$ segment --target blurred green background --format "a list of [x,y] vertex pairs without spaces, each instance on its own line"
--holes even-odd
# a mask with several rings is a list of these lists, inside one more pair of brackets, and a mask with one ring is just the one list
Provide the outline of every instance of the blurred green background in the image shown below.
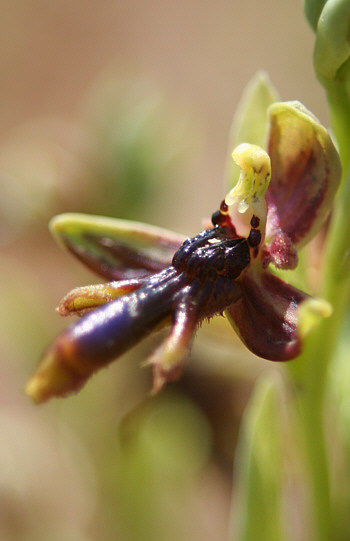
[[231,119],[246,83],[260,68],[267,71],[284,100],[299,99],[327,125],[326,104],[322,89],[315,81],[312,65],[313,36],[303,17],[301,2],[292,0],[260,2],[256,0],[203,2],[199,1],[122,0],[95,2],[69,1],[15,0],[1,3],[0,32],[0,319],[0,539],[8,541],[119,541],[226,540],[232,484],[232,463],[240,419],[257,375],[276,367],[251,355],[239,343],[229,325],[222,319],[200,329],[184,377],[154,398],[149,395],[151,379],[148,369],[138,367],[158,338],[149,339],[112,366],[95,376],[78,396],[35,408],[21,391],[48,343],[68,322],[56,316],[54,309],[64,294],[73,287],[99,281],[56,246],[48,233],[47,224],[52,215],[69,210],[141,220],[193,236],[201,230],[201,220],[216,210],[226,190],[222,181]]

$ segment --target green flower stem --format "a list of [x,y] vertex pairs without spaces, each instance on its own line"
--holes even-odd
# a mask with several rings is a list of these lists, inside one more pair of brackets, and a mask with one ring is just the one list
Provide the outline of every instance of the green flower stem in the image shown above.
[[[323,404],[325,385],[325,373],[328,362],[328,351],[318,346],[318,340],[322,323],[309,339],[302,355],[295,361],[288,365],[293,378],[296,401],[296,405],[304,448],[306,463],[306,470],[309,476],[310,495],[311,499],[310,506],[311,520],[309,538],[313,541],[326,541],[330,540],[331,518],[329,484],[328,465],[323,422]],[[317,373],[315,368],[317,365]]]
[[314,520],[313,529],[314,536],[309,537],[315,541],[327,541],[331,539],[332,521],[333,512],[331,506],[329,483],[328,453],[324,422],[325,404],[325,396],[329,363],[332,359],[337,346],[339,331],[346,306],[346,299],[349,288],[349,279],[345,289],[344,284],[327,283],[328,300],[332,302],[334,309],[332,317],[321,322],[313,334],[309,337],[304,353],[294,362],[289,365],[294,376],[297,406],[305,449],[307,469],[310,478],[312,515]]
[[322,273],[323,283],[320,294],[332,304],[333,312],[331,318],[322,321],[309,338],[304,352],[294,363],[290,363],[290,369],[297,388],[297,404],[304,437],[307,466],[311,481],[314,524],[314,541],[327,541],[331,539],[332,515],[329,481],[328,452],[326,442],[324,418],[328,368],[337,348],[338,339],[348,304],[350,289],[350,265],[349,261],[350,239],[350,154],[349,150],[350,134],[350,102],[344,85],[336,82],[327,88],[327,93],[330,104],[333,129],[337,139],[344,173],[342,183],[333,214],[332,224],[328,232]]
[[[348,171],[350,156],[349,150],[350,132],[350,106],[349,95],[346,83],[346,72],[349,71],[349,59],[340,70],[337,78],[333,81],[322,81],[326,91],[330,110],[331,124],[338,143],[339,151],[344,172]],[[344,80],[342,75],[344,72]]]

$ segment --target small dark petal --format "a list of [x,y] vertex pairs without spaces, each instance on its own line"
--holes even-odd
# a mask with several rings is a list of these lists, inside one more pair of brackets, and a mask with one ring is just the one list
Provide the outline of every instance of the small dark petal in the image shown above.
[[239,305],[233,304],[227,310],[228,317],[232,325],[248,349],[258,356],[273,361],[284,361],[292,359],[301,353],[302,343],[298,328],[298,311],[302,303],[311,297],[283,281],[268,271],[250,268],[241,278],[239,282],[242,289],[242,299]]

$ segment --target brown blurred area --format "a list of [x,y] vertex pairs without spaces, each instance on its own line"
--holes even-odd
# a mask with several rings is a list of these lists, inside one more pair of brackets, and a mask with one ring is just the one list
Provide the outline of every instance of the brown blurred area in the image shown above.
[[200,330],[184,378],[155,399],[149,397],[150,374],[138,365],[151,349],[152,340],[138,347],[116,365],[96,376],[78,396],[35,408],[20,391],[49,341],[66,325],[53,310],[67,290],[97,280],[56,247],[47,230],[48,219],[58,212],[75,211],[135,218],[192,235],[201,229],[201,219],[215,211],[225,191],[222,181],[231,119],[244,87],[257,71],[266,69],[283,100],[299,99],[327,125],[325,98],[314,76],[312,65],[313,36],[303,17],[301,1],[203,1],[118,0],[97,2],[85,1],[1,0],[0,31],[0,295],[3,303],[0,315],[0,502],[0,538],[9,541],[175,540],[226,539],[231,486],[231,466],[240,418],[256,376],[271,365],[247,354],[223,319]]
[[[0,126],[2,138],[19,123],[39,115],[54,115],[75,118],[83,97],[101,71],[113,64],[124,71],[147,78],[185,111],[190,112],[203,138],[203,145],[196,171],[191,171],[191,184],[187,194],[193,197],[201,191],[197,203],[198,215],[206,215],[212,212],[212,201],[218,200],[231,117],[243,89],[250,78],[260,69],[266,69],[284,100],[299,99],[325,122],[325,101],[322,90],[315,81],[312,66],[312,33],[303,17],[301,3],[293,0],[260,2],[253,0],[242,2],[223,0],[214,3],[193,0],[189,2],[135,1],[72,2],[18,1],[1,3],[0,60]],[[184,228],[197,223],[199,217],[188,218],[180,210],[179,215],[184,221]]]

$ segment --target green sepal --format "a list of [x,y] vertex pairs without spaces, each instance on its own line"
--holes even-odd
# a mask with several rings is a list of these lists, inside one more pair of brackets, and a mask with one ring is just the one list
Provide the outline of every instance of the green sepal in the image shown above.
[[138,222],[80,214],[68,213],[54,217],[50,223],[50,229],[54,237],[61,246],[71,252],[88,267],[99,275],[110,280],[120,280],[134,278],[160,271],[170,264],[174,254],[184,241],[184,237],[167,230],[153,226],[146,225]]

